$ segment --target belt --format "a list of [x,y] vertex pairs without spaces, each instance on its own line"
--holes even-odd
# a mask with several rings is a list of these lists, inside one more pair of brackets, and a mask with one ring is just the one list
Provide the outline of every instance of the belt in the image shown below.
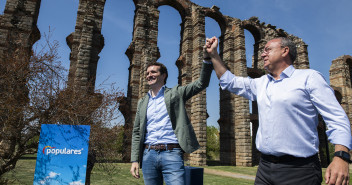
[[299,160],[311,161],[315,159],[318,159],[318,154],[313,155],[306,158],[304,157],[297,157],[290,155],[276,156],[271,155],[261,154],[261,158],[265,160],[266,161],[273,163],[281,163],[290,162],[294,161]]
[[145,147],[146,149],[161,150],[171,150],[175,148],[181,148],[179,144],[164,144],[150,145],[146,144]]

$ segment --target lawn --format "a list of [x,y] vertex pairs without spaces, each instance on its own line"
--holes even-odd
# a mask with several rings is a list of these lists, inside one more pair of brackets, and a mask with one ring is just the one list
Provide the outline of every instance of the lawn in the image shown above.
[[[131,176],[129,171],[130,167],[130,163],[111,163],[109,164],[97,164],[94,168],[91,177],[91,184],[94,185],[143,185],[143,176],[141,176],[141,179],[136,179]],[[8,179],[8,184],[19,185],[26,185],[33,184],[33,181],[35,169],[35,159],[23,159],[19,160],[14,170],[4,175],[4,177]],[[253,184],[254,182],[250,180],[238,179],[207,174],[204,174],[204,185],[232,185],[234,184],[239,185]],[[223,166],[208,166],[204,168],[206,168],[237,173],[255,176],[256,171],[258,167],[245,167]],[[325,173],[325,169],[323,169],[323,174]],[[350,172],[350,178],[352,175]],[[351,179],[350,181],[351,185],[352,183]],[[142,174],[141,169],[140,172]]]
[[[141,176],[141,179],[136,179],[132,177],[129,171],[130,169],[130,163],[115,163],[111,164],[99,164],[95,166],[92,172],[91,179],[91,184],[94,185],[143,185],[143,176]],[[31,159],[26,159],[24,160],[19,160],[14,170],[7,174],[5,174],[5,178],[10,180],[7,184],[16,185],[26,185],[33,184],[33,181],[35,169],[35,160]],[[241,185],[249,185],[254,183],[250,180],[236,179],[232,178],[213,175],[204,174],[204,185],[219,185],[217,184],[225,185],[234,185],[232,184]],[[141,169],[140,172],[142,174]]]

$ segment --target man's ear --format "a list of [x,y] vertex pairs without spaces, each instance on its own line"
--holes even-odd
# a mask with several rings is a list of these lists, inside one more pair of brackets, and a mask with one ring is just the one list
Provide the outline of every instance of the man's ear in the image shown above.
[[285,57],[289,55],[289,47],[284,47],[283,49],[282,47],[283,51],[282,56]]

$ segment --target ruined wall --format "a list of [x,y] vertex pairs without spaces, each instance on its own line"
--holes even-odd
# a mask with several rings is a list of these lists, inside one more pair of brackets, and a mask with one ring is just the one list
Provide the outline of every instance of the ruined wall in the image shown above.
[[[352,128],[352,56],[348,55],[343,55],[333,60],[329,70],[330,76],[330,86],[334,89],[335,93],[335,95],[337,99],[347,114],[348,117]],[[352,154],[351,150],[349,154]]]
[[343,55],[333,60],[329,71],[330,75],[330,86],[334,89],[335,93],[335,95],[343,108],[347,114],[351,124],[352,122],[352,56],[348,55]]
[[[17,101],[15,106],[20,107],[24,106],[30,101],[24,97],[28,96],[27,84],[22,75],[26,75],[25,69],[29,64],[30,55],[33,45],[40,37],[40,33],[37,27],[37,21],[41,0],[35,0],[30,1],[24,0],[10,0],[6,2],[4,14],[0,16],[0,72],[7,72],[7,69],[13,69],[16,65],[24,67],[17,71],[20,77],[12,80],[16,83],[11,87],[8,87],[0,78],[0,91],[9,92],[17,92],[13,95]],[[14,135],[13,132],[3,132],[0,136],[0,158],[5,158],[9,155],[4,151],[11,151],[15,149],[17,135]],[[0,126],[0,130],[12,130],[16,129],[20,130],[25,127],[22,123],[22,117],[19,116],[9,124],[5,125],[1,122]],[[15,61],[15,65],[10,64]],[[5,117],[8,115],[0,115]],[[7,89],[11,88],[11,91]],[[0,120],[6,120],[5,118]]]
[[[218,22],[221,31],[219,51],[222,58],[229,70],[233,73],[240,76],[249,76],[255,78],[265,74],[260,56],[266,42],[274,37],[282,36],[291,38],[296,44],[298,48],[298,57],[293,66],[302,69],[309,68],[307,46],[301,39],[271,25],[260,21],[255,16],[247,20],[242,20],[223,15],[216,6],[210,8],[197,5],[188,0],[134,0],[135,6],[135,12],[132,41],[125,53],[130,61],[127,96],[120,105],[120,109],[125,118],[125,160],[129,162],[131,139],[131,133],[138,100],[147,93],[148,87],[144,77],[147,65],[158,60],[160,55],[157,43],[159,12],[158,7],[164,5],[171,6],[179,12],[182,20],[181,26],[180,53],[174,65],[179,69],[178,83],[183,86],[199,78],[202,59],[202,47],[205,41],[205,17],[209,17]],[[259,154],[254,144],[258,122],[258,116],[256,102],[252,102],[252,110],[250,111],[249,101],[226,91],[220,90],[220,117],[219,121],[220,129],[220,160],[223,165],[251,166],[258,163]],[[77,12],[77,20],[75,30],[67,38],[67,43],[71,50],[70,56],[69,85],[85,89],[89,92],[94,91],[96,70],[100,52],[104,46],[104,38],[101,33],[104,6],[106,0],[80,0]],[[39,39],[40,35],[36,24],[41,0],[7,0],[5,11],[0,17],[0,58],[6,51],[16,51],[13,47],[24,47],[29,51],[34,43]],[[188,101],[186,107],[200,144],[201,148],[188,156],[191,165],[206,165],[206,90]],[[351,120],[352,116],[351,79],[351,56],[342,56],[333,61],[330,71],[330,81],[343,107]],[[255,42],[251,68],[247,67],[244,30],[251,32]],[[253,125],[253,136],[250,135],[250,121]],[[14,43],[10,48],[6,43]]]
[[12,53],[21,50],[21,52],[27,52],[28,57],[33,45],[36,41],[40,39],[40,33],[37,27],[37,22],[41,0],[34,0],[30,1],[24,0],[7,0],[5,7],[4,14],[0,16],[0,59],[3,60],[6,54]]
[[[144,78],[146,69],[146,65],[157,60],[160,55],[157,45],[158,24],[159,6],[166,5],[173,7],[178,11],[182,19],[181,28],[180,53],[179,57],[175,63],[179,71],[178,81],[180,85],[184,85],[196,80],[199,76],[199,71],[202,60],[202,47],[205,42],[205,17],[209,17],[217,21],[221,30],[220,43],[220,54],[227,67],[235,74],[241,76],[245,76],[258,77],[264,74],[263,66],[263,62],[260,58],[261,52],[266,42],[271,39],[278,36],[290,37],[298,45],[298,58],[294,65],[297,68],[309,68],[307,45],[299,38],[289,34],[284,31],[269,24],[261,23],[256,17],[242,21],[238,19],[222,15],[218,7],[214,6],[210,8],[197,5],[188,0],[177,0],[173,1],[163,0],[134,0],[136,8],[134,22],[134,28],[132,41],[126,53],[130,61],[129,83],[126,101],[123,110],[129,109],[125,115],[126,146],[130,146],[132,123],[135,114],[138,99],[144,96],[148,89],[147,85]],[[256,132],[253,139],[250,134],[250,121],[254,124],[254,131],[258,125],[257,113],[254,101],[252,115],[250,113],[248,100],[225,91],[220,91],[220,117],[219,121],[220,129],[220,161],[224,165],[252,166],[258,162],[258,153],[253,145]],[[191,165],[206,165],[206,121],[207,117],[206,106],[206,92],[205,90],[188,101],[187,106],[188,113],[200,144],[201,148],[188,156]],[[244,29],[251,32],[255,40],[252,67],[247,69]],[[128,157],[131,149],[127,148],[126,152]]]
[[101,32],[105,0],[79,0],[79,6],[77,12],[77,17],[76,24],[74,32],[67,36],[66,40],[68,45],[71,50],[70,57],[70,65],[68,83],[69,86],[74,86],[77,88],[82,89],[88,92],[94,92],[95,81],[98,59],[99,61],[99,54],[104,46],[104,38]]

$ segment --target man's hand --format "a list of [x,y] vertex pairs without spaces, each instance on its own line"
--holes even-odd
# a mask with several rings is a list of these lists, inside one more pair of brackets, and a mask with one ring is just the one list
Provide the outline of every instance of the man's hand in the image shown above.
[[332,162],[328,167],[325,174],[325,179],[326,179],[325,183],[331,185],[348,185],[349,183],[349,169],[348,162],[347,162],[342,159],[338,157],[334,157],[333,161]]
[[135,177],[137,179],[141,178],[140,177],[139,172],[139,163],[137,162],[133,162],[131,166],[130,172],[134,178]]
[[[345,161],[339,157],[334,157],[332,162],[330,164],[326,170],[325,177],[326,180],[325,183],[331,185],[348,185],[349,183],[349,166],[348,162]],[[348,150],[345,146],[341,145],[335,145],[335,152],[338,151],[343,151],[348,152]]]
[[209,58],[213,58],[217,53],[218,40],[215,36],[211,38],[206,38],[206,42],[203,48],[204,48],[203,53],[203,55],[204,59]]
[[206,42],[203,48],[203,54],[204,60],[209,61],[211,61],[213,64],[214,69],[218,78],[219,79],[227,70],[227,69],[221,59],[217,51],[218,43],[218,38],[216,38],[215,36],[211,38],[206,38]]

